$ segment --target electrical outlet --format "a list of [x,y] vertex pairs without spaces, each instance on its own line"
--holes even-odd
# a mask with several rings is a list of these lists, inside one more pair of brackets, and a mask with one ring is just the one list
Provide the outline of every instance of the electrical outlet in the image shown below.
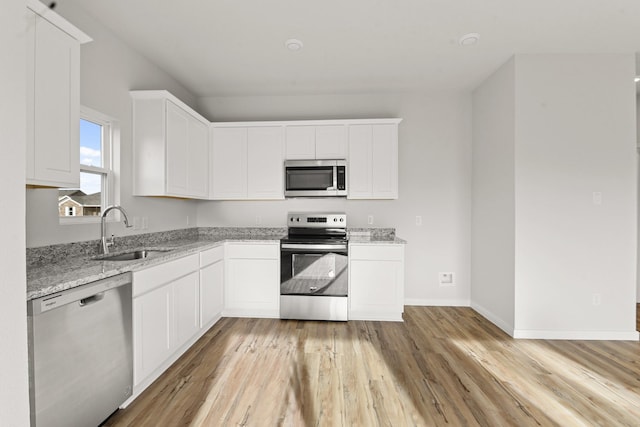
[[601,303],[601,295],[598,293],[594,293],[592,296],[592,304],[595,306],[599,306]]
[[133,230],[139,230],[141,227],[141,220],[139,216],[134,216],[133,219]]
[[256,216],[255,219],[255,224],[257,225],[261,225],[262,221],[261,223],[261,216]]
[[422,224],[422,216],[419,216],[419,215],[415,217],[415,223],[417,226],[421,226]]
[[368,215],[367,220],[368,225],[373,225],[374,223],[374,219],[373,215]]
[[148,229],[148,217],[144,216],[142,218],[141,225],[141,229],[146,230],[144,229]]
[[592,196],[592,200],[594,205],[601,205],[602,203],[602,193],[600,192],[593,192]]
[[455,286],[454,276],[454,272],[439,272],[438,275],[439,285],[442,286]]

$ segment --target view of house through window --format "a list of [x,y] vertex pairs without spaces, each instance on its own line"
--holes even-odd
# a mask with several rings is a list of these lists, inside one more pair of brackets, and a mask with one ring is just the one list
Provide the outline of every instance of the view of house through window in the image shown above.
[[60,217],[96,217],[100,215],[108,200],[108,191],[110,172],[111,131],[109,122],[98,113],[84,108],[80,124],[80,188],[74,188],[60,189],[58,197]]

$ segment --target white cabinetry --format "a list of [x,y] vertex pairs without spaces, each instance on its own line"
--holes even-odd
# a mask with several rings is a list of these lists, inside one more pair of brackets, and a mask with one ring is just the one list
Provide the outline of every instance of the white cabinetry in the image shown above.
[[358,124],[349,126],[348,173],[348,199],[396,199],[398,195],[398,123],[385,123],[383,124]]
[[404,304],[404,245],[380,244],[349,244],[349,281],[350,285],[349,296],[349,320],[373,320],[402,321],[402,316]]
[[28,0],[27,5],[28,22],[26,27],[27,49],[27,116],[26,185],[58,187],[78,187],[80,182],[79,165],[80,54],[80,44],[92,41],[89,37],[73,26],[43,4],[34,0]]
[[279,318],[279,284],[280,278],[279,243],[275,241],[271,243],[226,243],[225,288],[224,292],[225,300],[224,316],[251,317],[264,317]]
[[212,127],[211,132],[211,180],[210,187],[212,190],[210,199],[241,199],[246,198],[247,190],[247,133],[245,128],[239,127],[220,128]]
[[204,199],[208,197],[209,171],[209,151],[208,130],[209,122],[181,101],[166,91],[132,91],[133,105],[134,180],[134,195],[145,196],[166,196]]
[[220,246],[209,249],[200,253],[200,328],[207,328],[218,320],[221,316],[224,306],[223,292],[224,286],[224,246]]
[[346,158],[347,150],[347,129],[345,125],[341,124],[337,125],[290,125],[286,126],[286,160],[307,159],[342,159]]
[[248,199],[263,200],[284,198],[283,185],[283,126],[236,126],[230,127],[219,124],[213,124],[211,132],[212,137],[211,178],[211,199],[218,200]]
[[199,331],[199,256],[192,255],[139,271],[133,272],[133,336],[134,358],[134,394],[144,388],[154,380],[186,349],[186,345]]

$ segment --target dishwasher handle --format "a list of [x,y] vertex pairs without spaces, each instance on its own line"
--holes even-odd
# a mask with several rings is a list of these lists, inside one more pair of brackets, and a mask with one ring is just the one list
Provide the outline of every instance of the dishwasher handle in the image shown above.
[[100,301],[104,298],[105,294],[104,292],[101,292],[85,298],[80,299],[78,304],[82,307],[94,304]]
[[104,298],[104,292],[127,284],[132,284],[132,274],[128,272],[62,291],[61,292],[28,301],[27,308],[27,314],[30,316],[36,316],[48,311],[56,309],[65,305],[78,302],[82,306],[90,305],[99,301]]

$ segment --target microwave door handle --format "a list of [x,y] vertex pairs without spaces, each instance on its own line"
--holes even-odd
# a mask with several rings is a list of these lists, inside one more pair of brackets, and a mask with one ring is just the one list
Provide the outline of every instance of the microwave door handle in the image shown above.
[[333,173],[332,174],[333,185],[327,188],[327,190],[337,190],[337,166],[333,166],[332,169]]

